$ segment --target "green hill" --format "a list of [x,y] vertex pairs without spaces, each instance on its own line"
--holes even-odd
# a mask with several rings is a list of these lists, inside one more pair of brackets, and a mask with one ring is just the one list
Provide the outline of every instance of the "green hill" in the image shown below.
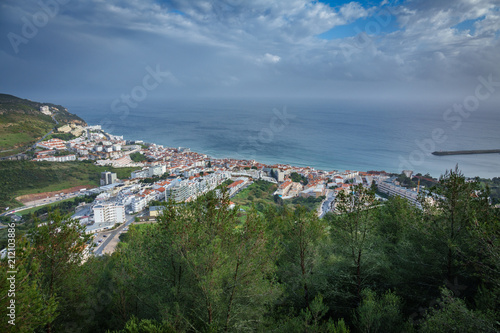
[[121,168],[117,169],[109,167],[97,166],[88,162],[77,162],[79,161],[61,163],[55,162],[8,161],[0,161],[0,213],[6,206],[15,207],[22,205],[14,199],[15,197],[27,194],[40,193],[50,191],[55,191],[83,185],[90,185],[99,186],[100,173],[104,171],[116,172],[119,179],[128,178],[131,172],[137,168]]
[[[77,116],[68,112],[66,108],[57,104],[36,102],[5,94],[0,94],[0,157],[14,155],[25,151],[39,139],[52,130],[56,125],[55,119],[60,125],[72,123],[79,124],[85,126],[85,121]],[[44,114],[40,111],[40,107],[45,105],[48,106],[53,115],[53,117]]]

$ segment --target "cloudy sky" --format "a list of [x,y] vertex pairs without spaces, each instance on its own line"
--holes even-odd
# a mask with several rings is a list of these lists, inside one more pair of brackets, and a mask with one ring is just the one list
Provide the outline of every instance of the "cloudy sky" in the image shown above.
[[419,0],[383,1],[225,0],[1,0],[0,8],[0,92],[43,101],[71,98],[109,97],[129,92],[136,86],[153,86],[155,82],[145,78],[151,72],[159,72],[160,84],[148,93],[160,97],[255,97],[280,96],[378,98],[407,99],[458,97],[471,92],[477,84],[477,77],[491,74],[500,82],[500,0]]

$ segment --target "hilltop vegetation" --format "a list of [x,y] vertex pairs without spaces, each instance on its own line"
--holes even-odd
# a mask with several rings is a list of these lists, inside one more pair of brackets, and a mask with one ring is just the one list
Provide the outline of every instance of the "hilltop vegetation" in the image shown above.
[[0,161],[0,210],[8,206],[14,207],[22,205],[13,198],[21,195],[60,190],[76,186],[87,185],[99,186],[100,172],[107,171],[116,172],[119,179],[129,177],[131,172],[136,168],[115,168],[100,166],[85,162],[63,162],[65,163],[51,162],[13,161]]
[[260,180],[258,180],[240,192],[231,199],[234,203],[247,210],[254,205],[258,211],[263,211],[266,206],[274,203],[273,196],[274,191],[276,191],[277,187],[275,184]]
[[54,115],[54,117],[60,124],[73,123],[87,125],[82,119],[75,115],[70,113],[62,106],[49,103],[41,103],[19,98],[14,96],[4,94],[0,94],[0,157],[13,155],[25,151],[39,139],[55,127],[56,123],[50,116],[44,114],[39,111],[40,106],[45,105],[49,106]]
[[[83,237],[79,237],[82,226],[54,213],[49,218],[55,222],[34,229],[27,234],[29,239],[18,238],[16,300],[21,310],[18,318],[22,331],[51,332],[71,331],[128,333],[133,332],[264,332],[309,333],[324,332],[342,333],[355,332],[392,333],[499,332],[500,300],[500,244],[499,213],[488,204],[487,197],[477,192],[480,184],[468,181],[456,170],[442,176],[434,207],[424,204],[423,211],[411,206],[403,198],[391,198],[382,205],[377,202],[371,190],[356,184],[354,193],[340,192],[337,201],[338,215],[331,214],[322,219],[304,208],[267,205],[262,213],[250,209],[242,220],[237,209],[229,209],[229,197],[211,192],[185,204],[165,203],[165,209],[155,223],[131,228],[117,252],[110,256],[94,257],[81,265]],[[4,278],[0,283],[0,292],[7,295],[8,283]],[[0,327],[1,332],[12,332],[12,328],[2,321]],[[0,298],[0,307],[6,312],[8,297]],[[7,274],[6,260],[0,262],[0,274]],[[35,310],[38,316],[29,316]]]
[[76,115],[68,112],[68,111],[65,107],[51,103],[36,102],[29,100],[6,94],[0,94],[0,114],[11,114],[15,113],[20,114],[33,115],[42,114],[39,110],[40,106],[48,106],[56,119],[61,123],[74,123],[82,125],[86,125],[85,121]]

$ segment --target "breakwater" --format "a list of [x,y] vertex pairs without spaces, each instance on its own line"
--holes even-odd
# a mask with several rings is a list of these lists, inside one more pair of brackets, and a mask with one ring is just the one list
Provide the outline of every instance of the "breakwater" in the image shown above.
[[490,149],[488,150],[469,150],[449,151],[435,151],[431,154],[438,156],[455,155],[475,154],[485,154],[500,153],[500,149]]

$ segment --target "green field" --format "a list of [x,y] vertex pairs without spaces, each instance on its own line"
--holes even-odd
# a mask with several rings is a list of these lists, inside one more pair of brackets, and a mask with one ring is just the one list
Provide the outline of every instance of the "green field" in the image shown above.
[[62,163],[52,162],[10,161],[0,161],[0,210],[8,206],[13,207],[23,206],[14,199],[21,195],[61,190],[77,186],[99,186],[100,172],[107,171],[116,172],[119,179],[129,178],[131,172],[137,168],[116,168],[96,166],[94,164],[85,162],[66,162]]
[[273,194],[277,189],[277,185],[264,181],[258,180],[232,198],[231,201],[238,205],[245,210],[248,210],[253,204],[259,210],[265,206],[271,204],[275,205]]
[[51,130],[55,124],[49,116],[41,115],[9,114],[9,115],[0,115],[0,157],[7,156],[26,150],[40,138]]
[[42,105],[58,108],[50,110],[54,113],[54,117],[59,121],[59,126],[72,122],[83,125],[86,123],[77,116],[68,112],[63,106],[46,103],[41,103],[19,98],[14,96],[4,94],[0,94],[0,157],[10,156],[27,150],[39,139],[49,132],[56,126],[56,122],[51,117],[40,112],[38,108]]
[[253,204],[257,209],[259,211],[263,211],[263,208],[267,205],[279,205],[281,201],[292,209],[297,205],[305,206],[308,210],[316,210],[325,198],[324,196],[318,198],[312,197],[306,198],[298,197],[291,199],[282,201],[280,197],[276,202],[273,195],[277,188],[277,185],[265,181],[259,180],[254,183],[231,199],[235,204],[239,205],[241,209],[248,210]]

